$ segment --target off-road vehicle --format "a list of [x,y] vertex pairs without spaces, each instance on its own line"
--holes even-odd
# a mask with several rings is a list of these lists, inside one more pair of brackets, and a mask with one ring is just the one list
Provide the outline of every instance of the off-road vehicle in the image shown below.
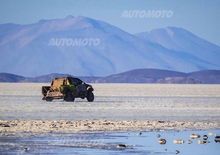
[[77,78],[71,77],[65,77],[61,78],[56,78],[52,80],[51,85],[52,86],[42,86],[42,91],[43,97],[42,99],[47,101],[51,101],[54,99],[62,99],[66,101],[72,102],[76,99],[74,98],[82,98],[82,99],[86,98],[88,101],[89,102],[93,102],[94,100],[93,87],[90,85]]

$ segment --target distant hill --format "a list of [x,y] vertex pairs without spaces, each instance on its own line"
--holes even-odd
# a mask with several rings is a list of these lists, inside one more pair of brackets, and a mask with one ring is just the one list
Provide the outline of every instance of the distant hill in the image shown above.
[[[7,73],[0,73],[0,82],[9,82],[13,83],[20,82],[25,83],[25,82],[29,83],[27,82],[40,83],[46,83],[51,82],[51,80],[55,78],[62,77],[70,76],[77,77],[75,76],[69,74],[65,74],[53,73],[45,75],[34,77],[25,77],[13,74]],[[79,78],[84,81],[94,83],[96,80],[100,78],[101,77],[89,77],[85,76],[83,77],[78,77]]]
[[[86,82],[93,83],[163,83],[184,84],[220,84],[220,70],[206,70],[188,73],[179,72],[167,70],[153,69],[136,69],[134,70],[133,70],[117,74],[110,75],[105,77],[91,77],[87,76],[81,77],[77,77],[79,78]],[[7,73],[0,73],[0,82],[51,82],[52,79],[56,77],[73,76],[69,74],[60,74],[54,73],[46,75],[44,75],[36,77],[25,77]]]
[[167,70],[153,69],[137,69],[133,70],[117,74],[112,75],[98,79],[97,82],[106,83],[116,82],[117,83],[156,83],[159,81],[157,80],[163,79],[167,77],[186,77],[187,75],[186,73],[171,71]]
[[30,78],[26,78],[21,82],[49,82],[53,79],[59,77],[72,76],[68,74],[60,74],[56,73],[52,73],[50,74],[44,75]]
[[200,81],[202,81],[202,83],[211,84],[220,84],[220,70],[202,70],[204,71],[193,72],[188,74],[188,77],[199,80]]
[[0,73],[0,82],[20,82],[25,80],[25,77],[13,74],[7,73]]

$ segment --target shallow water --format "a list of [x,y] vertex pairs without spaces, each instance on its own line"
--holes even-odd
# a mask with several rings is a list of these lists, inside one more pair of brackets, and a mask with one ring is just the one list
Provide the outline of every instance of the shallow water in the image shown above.
[[[18,136],[0,137],[0,150],[1,154],[67,154],[109,154],[113,155],[120,154],[137,154],[158,155],[162,154],[167,155],[179,154],[184,155],[220,155],[220,143],[216,143],[214,139],[216,135],[220,135],[220,130],[206,130],[204,131],[157,131],[141,132],[121,132],[117,133],[113,132],[97,133],[81,133],[65,134],[61,133],[57,134],[52,134],[45,136]],[[208,139],[209,143],[203,144],[198,144],[198,140],[202,140],[204,135],[208,135]],[[197,139],[192,139],[188,136],[194,133],[201,135],[201,137]],[[179,139],[185,140],[183,144],[174,144],[172,140]],[[164,138],[168,142],[165,144],[159,144],[158,141],[159,138]],[[119,148],[117,144],[124,144],[127,146],[124,148]],[[188,140],[192,140],[192,144],[188,144]]]

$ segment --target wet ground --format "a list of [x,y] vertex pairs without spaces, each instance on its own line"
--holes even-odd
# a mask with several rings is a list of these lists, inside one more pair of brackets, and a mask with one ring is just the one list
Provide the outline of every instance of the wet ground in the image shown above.
[[[6,136],[0,137],[0,150],[1,154],[79,154],[77,155],[86,154],[108,154],[115,155],[119,154],[156,155],[172,155],[176,154],[185,155],[220,155],[220,143],[216,143],[214,140],[216,135],[220,136],[220,130],[191,131],[171,131],[160,131],[138,132],[121,132],[117,133],[113,132],[97,133],[71,133],[66,134],[62,133],[37,136]],[[198,134],[202,137],[194,139],[188,137],[192,134]],[[165,139],[167,144],[159,144],[159,139]],[[174,144],[173,141],[176,140],[182,140],[183,144]],[[203,142],[204,135],[207,135],[207,139],[205,144],[197,144]]]

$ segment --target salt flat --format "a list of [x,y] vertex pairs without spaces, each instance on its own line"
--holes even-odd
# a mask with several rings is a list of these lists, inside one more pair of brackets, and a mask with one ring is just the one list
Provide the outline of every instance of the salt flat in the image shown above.
[[185,85],[163,84],[93,84],[95,91],[95,101],[91,103],[81,99],[76,99],[75,102],[65,102],[61,100],[55,100],[51,102],[42,101],[41,90],[42,83],[0,83],[0,120],[98,120],[102,119],[111,120],[152,120],[175,121],[189,121],[212,122],[220,122],[220,85]]

